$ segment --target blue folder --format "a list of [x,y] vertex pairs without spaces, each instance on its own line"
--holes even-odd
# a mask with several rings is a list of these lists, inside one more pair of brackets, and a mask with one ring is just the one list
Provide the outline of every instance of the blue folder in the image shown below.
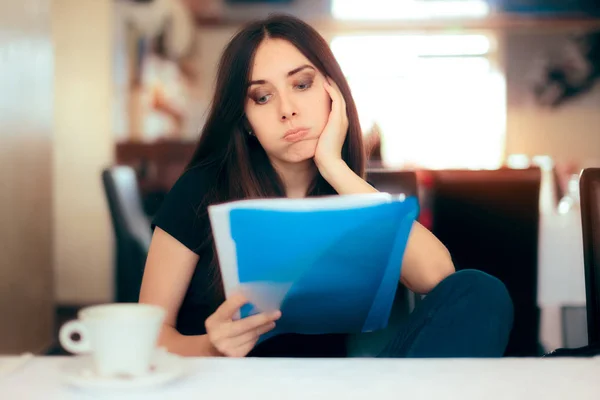
[[[243,307],[240,311],[241,318],[272,308],[280,308],[282,316],[268,337],[283,333],[315,334],[368,332],[386,328],[399,281],[403,256],[412,225],[418,214],[417,198],[389,196],[388,200],[361,206],[343,207],[343,198],[338,209],[330,206],[324,209],[283,207],[256,207],[256,200],[248,203],[241,202],[227,210],[228,218],[222,219],[220,224],[229,223],[215,239],[223,241],[223,231],[228,231],[231,239],[228,251],[233,247],[235,254],[234,261],[237,272],[223,271],[226,288],[232,285],[225,281],[229,278],[246,291],[247,297],[256,301]],[[223,253],[226,246],[217,242],[217,251]],[[219,223],[217,217],[211,215],[212,224]]]

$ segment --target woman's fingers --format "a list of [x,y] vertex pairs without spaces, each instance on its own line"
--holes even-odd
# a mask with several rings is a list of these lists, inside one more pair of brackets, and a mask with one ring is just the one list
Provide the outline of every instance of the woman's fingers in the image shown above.
[[281,311],[261,313],[237,320],[232,319],[242,306],[248,303],[247,299],[243,295],[239,294],[229,298],[205,321],[206,331],[209,339],[214,348],[224,355],[235,357],[245,356],[253,347],[260,336],[261,335],[271,330],[275,327],[275,321],[281,317]]
[[238,336],[231,338],[229,345],[231,348],[235,348],[243,346],[249,343],[257,341],[260,336],[274,329],[276,325],[275,322],[269,322],[252,330],[246,332]]
[[330,118],[331,119],[332,117],[338,119],[339,123],[345,126],[347,125],[347,119],[346,104],[343,95],[340,90],[337,84],[332,79],[327,77],[324,87],[330,96],[332,100],[332,108]]
[[331,79],[332,78],[326,77],[326,83],[325,87],[330,96],[337,107],[339,111],[345,111],[346,107],[345,99],[344,98],[339,87],[336,82]]
[[260,336],[274,329],[276,325],[272,320],[251,330],[236,336],[226,336],[214,341],[215,345],[219,352],[224,355],[230,357],[243,357],[253,349]]
[[233,337],[241,335],[249,331],[255,330],[264,325],[277,320],[281,317],[281,311],[276,311],[274,312],[257,314],[238,320],[232,322],[229,327],[228,334],[229,337]]
[[211,317],[215,320],[221,321],[228,320],[232,319],[238,310],[244,305],[248,303],[247,298],[241,294],[236,294],[227,299],[215,312]]

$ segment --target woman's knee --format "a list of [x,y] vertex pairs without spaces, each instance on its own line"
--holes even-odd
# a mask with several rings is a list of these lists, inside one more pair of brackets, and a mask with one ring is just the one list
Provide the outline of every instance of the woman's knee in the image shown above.
[[511,297],[504,283],[497,278],[482,271],[470,269],[457,271],[445,279],[457,289],[466,293],[480,306],[484,306],[491,313],[490,317],[494,315],[500,318],[506,324],[512,325],[513,321],[514,307]]

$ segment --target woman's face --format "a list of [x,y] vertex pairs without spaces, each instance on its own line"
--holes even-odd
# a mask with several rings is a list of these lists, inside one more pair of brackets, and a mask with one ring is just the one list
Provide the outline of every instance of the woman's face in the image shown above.
[[280,39],[265,39],[259,46],[254,57],[244,110],[253,133],[271,160],[277,163],[299,163],[313,158],[318,139],[327,122],[331,108],[331,100],[324,87],[324,77],[308,59],[294,46],[288,41]]

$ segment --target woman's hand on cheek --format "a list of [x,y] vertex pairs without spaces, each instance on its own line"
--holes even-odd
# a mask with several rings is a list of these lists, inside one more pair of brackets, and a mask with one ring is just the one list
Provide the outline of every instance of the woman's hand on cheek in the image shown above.
[[346,104],[342,94],[337,85],[333,80],[326,78],[324,84],[324,88],[328,93],[332,101],[331,111],[326,125],[319,138],[315,152],[314,160],[316,165],[319,169],[324,168],[328,165],[337,163],[342,160],[342,147],[347,134],[349,124],[346,109]]

